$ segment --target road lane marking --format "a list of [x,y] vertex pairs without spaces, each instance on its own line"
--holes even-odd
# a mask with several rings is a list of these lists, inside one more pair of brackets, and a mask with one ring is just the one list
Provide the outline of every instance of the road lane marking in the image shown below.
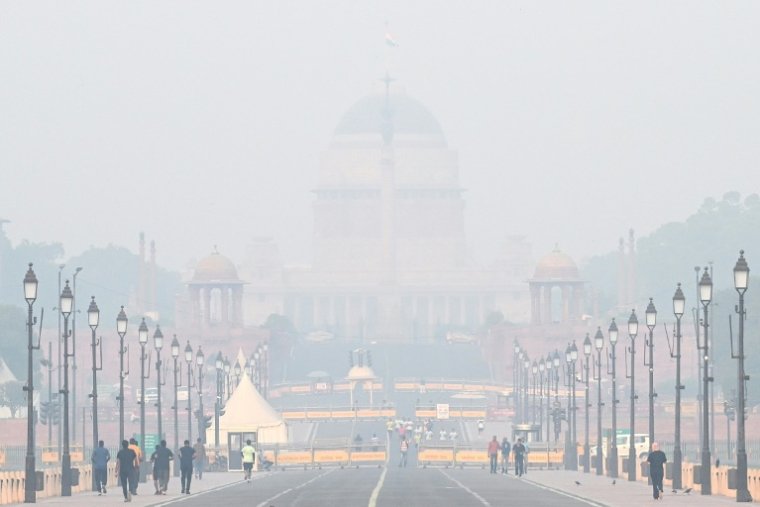
[[[150,504],[150,507],[161,507],[183,501],[193,499],[205,494],[217,491],[231,487],[242,484],[244,480],[240,480],[227,484],[201,491],[195,494],[190,495],[155,504]],[[263,475],[259,475],[252,478],[251,481],[255,481],[267,476],[271,475],[271,472]]]
[[388,468],[385,467],[381,475],[377,484],[373,490],[372,494],[369,501],[368,507],[376,507],[377,499],[384,482]]
[[518,480],[522,481],[539,488],[585,503],[594,507],[609,507],[607,504],[589,499],[548,486],[539,483],[529,479],[518,478],[513,476],[507,476],[514,480]]
[[460,487],[469,493],[476,498],[486,507],[491,507],[490,503],[489,503],[482,497],[477,493],[473,491],[469,488],[457,480],[452,477],[447,473],[441,469],[439,469],[440,472]]
[[313,478],[299,485],[292,488],[287,489],[268,499],[260,503],[255,507],[264,507],[269,504],[276,499],[288,493],[299,489],[315,481],[320,478],[325,476],[331,473],[337,469],[333,468],[328,471]]

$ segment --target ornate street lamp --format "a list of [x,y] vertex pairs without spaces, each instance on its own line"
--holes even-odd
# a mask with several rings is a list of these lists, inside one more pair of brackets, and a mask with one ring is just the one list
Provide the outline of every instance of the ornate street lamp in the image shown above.
[[193,367],[193,350],[188,341],[184,350],[184,356],[187,366],[187,414],[188,436],[188,440],[193,444],[192,433],[192,405],[191,394]]
[[532,396],[532,417],[531,421],[532,429],[536,424],[536,403],[537,381],[536,377],[538,370],[538,366],[536,361],[534,358],[531,369],[533,383],[532,388],[533,391]]
[[673,311],[676,318],[676,331],[675,335],[676,351],[675,357],[676,361],[675,426],[674,459],[672,482],[672,488],[678,490],[682,489],[682,466],[681,431],[681,391],[685,388],[681,383],[681,319],[685,311],[685,297],[681,288],[681,284],[678,283],[676,291],[672,299],[673,303]]
[[237,359],[233,370],[236,378],[235,387],[239,384],[242,371],[241,365]]
[[[87,311],[88,319],[88,324],[92,331],[91,340],[92,364],[92,410],[93,432],[93,449],[98,448],[98,410],[97,375],[97,371],[102,369],[102,347],[99,340],[96,337],[96,330],[99,324],[99,310],[93,295]],[[98,489],[94,473],[92,478],[93,490]],[[97,363],[97,349],[100,345],[100,368]]]
[[739,325],[737,365],[738,383],[737,388],[738,392],[737,425],[737,502],[752,502],[752,497],[748,490],[747,467],[747,457],[745,441],[746,382],[748,378],[745,373],[744,362],[744,322],[745,318],[744,295],[748,287],[749,269],[742,250],[734,268],[734,284],[739,296],[739,306],[736,311],[739,315]]
[[637,473],[636,468],[636,451],[634,443],[635,435],[635,404],[637,397],[635,393],[635,340],[638,333],[638,321],[634,308],[628,321],[628,333],[631,340],[631,345],[628,349],[631,355],[631,372],[630,377],[631,381],[630,388],[630,427],[629,446],[628,469],[628,481],[636,481],[636,477]]
[[[539,413],[538,440],[542,442],[543,424],[543,417],[544,411],[543,407],[544,393],[544,372],[546,369],[546,365],[545,361],[542,356],[538,364],[540,386],[539,399]],[[547,442],[548,440],[548,432],[547,434]],[[548,409],[548,402],[547,407]]]
[[[604,475],[604,459],[602,443],[603,436],[602,433],[602,389],[601,385],[602,379],[602,373],[601,352],[604,346],[604,337],[599,326],[595,336],[594,341],[594,345],[597,351],[597,373],[596,378],[598,386],[598,400],[597,405],[598,409],[597,418],[597,454],[596,475]],[[613,434],[612,438],[616,438]]]
[[[712,379],[709,376],[709,368],[708,311],[708,307],[712,298],[712,291],[713,285],[706,266],[699,284],[700,300],[703,306],[703,311],[704,315],[703,322],[703,344],[698,344],[698,350],[703,351],[703,440],[700,475],[701,480],[700,483],[701,495],[711,495],[711,457],[709,435],[709,383]],[[743,413],[738,416],[743,418]]]
[[36,503],[36,478],[35,445],[34,410],[33,359],[33,351],[39,349],[39,342],[35,347],[33,337],[33,329],[36,319],[33,315],[33,305],[37,298],[38,286],[38,281],[33,270],[33,264],[29,263],[28,269],[23,280],[24,294],[28,307],[27,325],[28,337],[28,357],[27,384],[24,388],[27,396],[27,445],[25,461],[25,503]]
[[[584,384],[585,396],[585,430],[584,453],[583,473],[590,473],[590,446],[589,441],[590,435],[589,412],[590,405],[589,400],[589,381],[590,383],[589,367],[590,357],[592,348],[592,344],[589,336],[587,332],[583,345],[583,352],[586,359],[585,365],[582,370],[582,378]],[[583,377],[584,370],[585,372],[585,380]]]
[[202,384],[204,376],[203,369],[205,357],[199,345],[196,357],[196,365],[198,369],[197,389],[199,397],[198,425],[199,429],[199,436],[204,444],[206,443],[205,418],[203,403]]
[[63,438],[64,442],[63,449],[62,463],[61,496],[71,496],[72,481],[71,480],[71,463],[69,435],[69,400],[68,377],[69,358],[74,354],[69,354],[68,340],[69,336],[68,319],[72,312],[74,297],[67,280],[64,288],[60,296],[59,308],[64,318],[64,331],[63,335],[64,347],[64,378],[63,393],[64,401],[63,406],[64,410],[63,417]]
[[524,421],[521,413],[521,405],[519,401],[520,385],[520,363],[521,359],[520,356],[521,348],[517,340],[515,338],[514,343],[513,368],[513,394],[515,410],[515,420],[521,423]]
[[560,432],[561,432],[561,421],[560,412],[561,404],[559,400],[559,380],[560,362],[560,358],[557,350],[556,349],[552,357],[552,361],[554,373],[555,404],[557,412],[554,418],[554,423],[555,445],[558,441]]
[[653,330],[656,325],[656,320],[657,312],[653,303],[653,299],[650,298],[649,303],[645,311],[645,315],[646,325],[649,330],[649,337],[647,341],[649,356],[648,362],[645,355],[645,359],[644,363],[649,369],[649,452],[653,452],[651,446],[655,442],[654,431],[654,399],[656,395],[654,391],[653,347]]
[[529,373],[530,369],[530,361],[529,357],[527,353],[523,353],[523,403],[524,423],[529,423],[529,409],[530,387]]
[[143,317],[141,323],[138,329],[138,338],[141,349],[141,379],[140,402],[140,428],[141,438],[140,445],[142,453],[142,457],[146,455],[145,440],[145,380],[150,378],[150,370],[148,370],[148,374],[146,377],[145,368],[145,362],[148,357],[145,351],[148,340],[148,328]]
[[[173,359],[174,400],[172,410],[173,408],[174,422],[174,450],[176,453],[179,448],[178,409],[178,375],[180,372],[178,365],[178,360],[180,353],[180,346],[175,333],[171,346],[171,355]],[[180,467],[174,466],[174,471],[173,475],[176,477],[180,475]]]
[[231,388],[230,375],[231,369],[231,365],[227,357],[225,357],[224,362],[224,378],[226,382],[227,399],[229,399]]
[[572,418],[573,422],[572,427],[573,455],[573,470],[577,470],[578,459],[577,458],[577,448],[578,444],[577,433],[577,402],[575,385],[576,381],[576,361],[578,358],[578,348],[574,340],[570,349],[572,364],[572,401],[573,405],[572,410]]
[[221,404],[222,390],[223,389],[222,384],[224,363],[220,350],[215,358],[216,378],[216,389],[215,412],[215,446],[218,447],[220,434],[219,429],[219,424]]
[[614,317],[608,330],[609,340],[612,349],[611,353],[612,371],[611,369],[612,381],[612,428],[611,447],[609,455],[609,461],[608,474],[610,478],[618,478],[618,460],[617,437],[617,430],[616,407],[618,402],[617,398],[616,377],[616,357],[615,350],[618,339],[618,330]]
[[120,338],[119,354],[120,362],[119,389],[119,442],[124,441],[124,381],[129,368],[125,371],[124,366],[124,355],[128,352],[128,348],[125,348],[124,339],[127,331],[128,319],[124,311],[124,306],[122,306],[116,320],[117,324],[117,332]]

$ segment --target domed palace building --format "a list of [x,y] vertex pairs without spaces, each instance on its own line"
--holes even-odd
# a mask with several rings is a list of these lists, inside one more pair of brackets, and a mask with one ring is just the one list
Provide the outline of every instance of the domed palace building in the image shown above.
[[[285,265],[274,238],[256,238],[250,245],[236,272],[214,254],[200,262],[188,283],[195,322],[215,321],[215,293],[221,290],[220,315],[232,316],[250,326],[260,325],[272,314],[286,315],[301,333],[323,330],[346,342],[369,340],[406,340],[433,341],[436,331],[447,328],[474,332],[492,312],[500,311],[508,322],[529,323],[531,302],[526,281],[533,268],[531,246],[522,235],[505,237],[498,259],[484,266],[469,258],[464,221],[465,195],[460,183],[457,151],[451,149],[437,119],[425,106],[385,80],[378,90],[354,103],[338,122],[326,152],[321,153],[313,196],[313,245],[311,258],[299,265]],[[213,275],[206,272],[213,265]]]

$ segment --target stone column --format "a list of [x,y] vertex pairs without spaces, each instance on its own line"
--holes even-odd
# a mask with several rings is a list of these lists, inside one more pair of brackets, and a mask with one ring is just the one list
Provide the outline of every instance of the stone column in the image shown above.
[[562,293],[562,322],[569,320],[570,316],[571,301],[570,300],[570,287],[564,284],[561,289]]
[[543,322],[546,324],[552,324],[552,286],[547,283],[544,287],[544,311]]
[[540,297],[541,289],[540,285],[531,282],[530,286],[531,308],[531,325],[539,325],[541,322],[541,312]]
[[190,304],[191,310],[191,321],[194,326],[199,325],[201,321],[200,314],[200,288],[196,286],[190,286],[189,289]]
[[244,326],[243,298],[244,289],[242,285],[239,285],[233,288],[233,321],[236,326],[240,327]]
[[230,297],[229,292],[229,287],[226,285],[222,285],[220,288],[220,302],[221,312],[220,319],[221,323],[225,326],[229,326],[230,322],[229,315],[229,301]]
[[211,299],[211,295],[212,287],[208,286],[204,286],[202,290],[203,290],[203,303],[204,313],[202,317],[202,322],[207,326],[209,325],[211,320],[210,317]]

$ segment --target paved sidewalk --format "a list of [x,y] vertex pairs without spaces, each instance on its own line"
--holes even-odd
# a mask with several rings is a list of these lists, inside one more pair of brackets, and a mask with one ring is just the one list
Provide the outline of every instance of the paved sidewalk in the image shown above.
[[[155,489],[152,481],[140,484],[138,488],[138,495],[134,497],[130,505],[137,507],[144,507],[173,500],[178,500],[182,498],[192,498],[200,493],[243,481],[243,472],[226,472],[222,473],[205,473],[202,480],[193,479],[191,483],[192,495],[181,495],[181,485],[179,477],[171,477],[166,495],[154,495]],[[99,507],[124,502],[121,486],[116,487],[109,487],[107,494],[100,496],[95,492],[86,492],[75,494],[70,497],[55,497],[44,499],[40,499],[37,503],[50,506],[59,505],[69,507]],[[264,474],[254,474],[255,477]]]
[[[605,476],[600,476],[573,471],[560,470],[556,471],[532,471],[523,476],[522,480],[582,499],[588,500],[590,505],[613,507],[638,507],[643,503],[654,502],[651,486],[641,482],[628,482],[625,476],[619,477],[613,486],[613,480]],[[669,505],[726,506],[736,503],[735,499],[717,495],[703,496],[697,491],[688,495],[680,491],[674,494],[671,489],[665,487],[665,493],[661,503]],[[575,481],[579,481],[582,485],[576,485]]]

